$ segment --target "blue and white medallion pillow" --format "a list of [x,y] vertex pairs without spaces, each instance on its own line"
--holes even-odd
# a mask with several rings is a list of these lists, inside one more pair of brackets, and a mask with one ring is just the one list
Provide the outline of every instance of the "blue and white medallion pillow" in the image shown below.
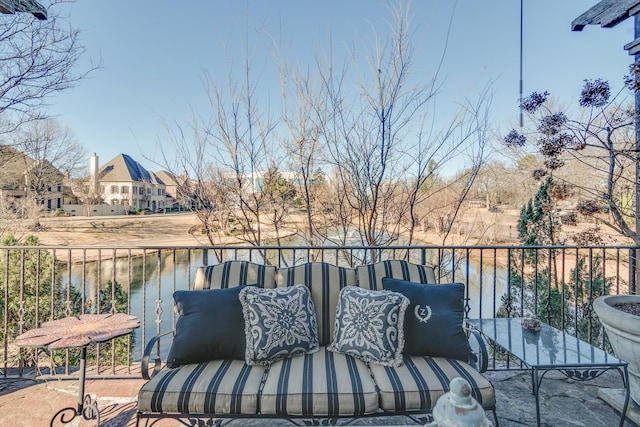
[[269,365],[279,360],[299,354],[313,353],[319,349],[317,320],[314,306],[309,289],[303,285],[298,285],[290,287],[269,289],[253,287],[247,287],[240,292],[239,297],[242,306],[245,323],[246,353],[245,361],[249,365]]
[[404,324],[405,312],[409,303],[409,299],[400,293],[382,290],[370,290],[352,286],[346,286],[340,292],[337,308],[334,332],[334,339],[328,349],[332,351],[347,354],[367,362],[396,367],[401,365],[403,360],[404,336]]

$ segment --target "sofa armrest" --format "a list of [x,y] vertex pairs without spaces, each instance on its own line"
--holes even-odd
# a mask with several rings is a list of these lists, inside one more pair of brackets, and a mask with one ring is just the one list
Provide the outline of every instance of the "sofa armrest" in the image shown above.
[[[161,359],[159,355],[159,342],[161,337],[171,334],[175,333],[175,330],[172,330],[162,333],[151,338],[148,342],[145,348],[141,362],[141,372],[142,378],[148,380],[160,371],[162,364]],[[149,376],[149,358],[155,346],[156,348],[156,356],[154,359],[154,365],[153,372]]]
[[483,373],[487,371],[488,365],[488,353],[487,348],[485,342],[480,333],[476,330],[472,328],[465,328],[471,345],[472,351],[470,358],[469,363],[476,368],[478,372]]

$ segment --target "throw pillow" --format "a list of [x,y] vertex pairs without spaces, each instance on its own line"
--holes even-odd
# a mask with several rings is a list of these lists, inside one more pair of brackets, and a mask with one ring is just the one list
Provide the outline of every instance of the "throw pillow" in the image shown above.
[[245,347],[244,330],[244,323],[242,309],[238,296],[243,287],[236,287],[227,289],[179,291],[173,292],[174,306],[179,316],[177,320],[173,342],[168,355],[167,366],[174,368],[185,364],[205,362],[216,359],[233,359],[244,360]]
[[352,286],[346,286],[340,292],[337,308],[334,332],[334,340],[328,348],[332,351],[347,354],[367,362],[396,367],[402,365],[404,341],[403,326],[405,315],[405,311],[409,303],[408,299],[401,294],[382,290],[370,290]]
[[249,287],[243,290],[239,296],[243,311],[246,341],[246,349],[245,362],[249,365],[268,365],[282,359],[295,355],[315,352],[319,349],[317,320],[314,306],[309,289],[303,285],[297,285],[291,287],[268,289]]
[[383,289],[401,293],[410,299],[410,305],[406,312],[405,323],[405,354],[414,355],[452,358],[467,362],[471,353],[471,349],[466,335],[463,329],[464,305],[464,287],[463,283],[445,284],[422,284],[390,278],[383,278]]

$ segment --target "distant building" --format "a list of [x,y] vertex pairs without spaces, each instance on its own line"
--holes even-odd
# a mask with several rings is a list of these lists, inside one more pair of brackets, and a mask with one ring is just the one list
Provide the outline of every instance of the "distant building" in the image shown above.
[[150,209],[152,212],[167,208],[167,195],[165,183],[154,173],[147,170],[130,156],[125,154],[120,154],[105,164],[98,168],[98,158],[95,153],[91,156],[90,165],[90,185],[95,187],[96,191],[101,193],[106,204],[126,206],[130,209]]
[[8,145],[0,145],[0,200],[8,206],[17,206],[21,200],[32,198],[45,209],[52,210],[62,207],[63,199],[63,174],[48,161],[38,162],[27,155]]
[[158,171],[157,176],[165,183],[167,198],[166,207],[169,208],[190,209],[192,206],[191,198],[186,194],[182,194],[183,189],[190,187],[190,180],[186,172],[183,175],[177,176],[167,171]]
[[[265,182],[269,173],[268,171],[260,171],[249,174],[241,174],[244,190],[246,192],[252,192],[259,193],[263,191]],[[301,188],[302,184],[302,180],[297,172],[281,171],[277,171],[278,175],[283,179],[293,185],[297,188]],[[237,175],[235,172],[225,171],[219,175],[224,179],[233,182],[237,180]]]

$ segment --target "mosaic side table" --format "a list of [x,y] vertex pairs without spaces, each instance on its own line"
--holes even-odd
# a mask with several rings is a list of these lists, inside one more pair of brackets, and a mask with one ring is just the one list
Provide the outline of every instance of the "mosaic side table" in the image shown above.
[[86,420],[95,420],[99,426],[99,414],[97,400],[92,400],[90,394],[84,394],[86,369],[86,349],[89,344],[102,342],[131,333],[134,329],[140,326],[140,322],[136,317],[122,313],[114,314],[85,314],[78,317],[68,317],[61,319],[42,323],[40,327],[23,333],[16,338],[15,344],[20,347],[45,347],[52,350],[75,348],[80,348],[80,371],[78,399],[77,408],[67,407],[60,410],[51,418],[50,427],[52,427],[55,420],[59,417],[61,424],[67,424],[78,416],[82,416]]

